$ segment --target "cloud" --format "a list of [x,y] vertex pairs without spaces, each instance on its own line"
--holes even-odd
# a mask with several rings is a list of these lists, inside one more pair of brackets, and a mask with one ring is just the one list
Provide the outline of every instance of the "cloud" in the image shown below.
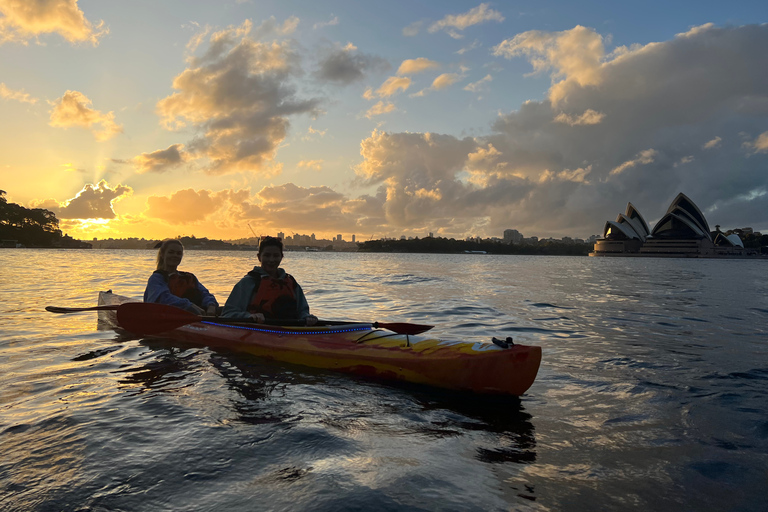
[[285,138],[289,127],[289,117],[303,114],[318,115],[319,99],[297,99],[295,79],[300,74],[299,57],[290,40],[258,41],[250,38],[251,24],[247,21],[243,25],[212,33],[208,39],[208,46],[202,55],[189,57],[189,66],[174,79],[173,86],[177,92],[159,101],[156,107],[164,126],[173,129],[190,125],[199,135],[185,145],[190,158],[208,160],[203,167],[206,172],[216,175],[234,172],[244,172],[268,174],[276,172],[279,168],[271,165],[280,144]]
[[147,217],[154,218],[174,224],[190,224],[199,222],[211,217],[225,206],[235,204],[240,200],[243,200],[247,193],[238,193],[228,190],[217,192],[202,190],[184,189],[173,193],[169,196],[150,196],[147,200],[147,208],[143,214]]
[[382,100],[373,106],[366,112],[365,117],[370,119],[376,116],[391,112],[397,109],[394,104],[389,102],[386,103]]
[[392,230],[427,231],[458,236],[482,233],[499,236],[504,229],[517,229],[527,236],[588,236],[597,232],[632,200],[649,221],[660,218],[676,194],[683,191],[704,210],[711,225],[768,227],[768,141],[768,75],[754,71],[768,69],[768,24],[739,27],[697,27],[668,41],[633,46],[606,54],[602,36],[580,26],[565,32],[529,34],[517,40],[531,42],[531,48],[546,48],[548,52],[519,55],[533,59],[543,56],[543,69],[553,75],[552,87],[544,100],[526,102],[496,119],[488,135],[462,139],[443,134],[375,132],[361,143],[362,162],[355,171],[364,184],[382,187],[384,215]]
[[0,11],[3,15],[0,19],[0,44],[7,42],[17,42],[25,44],[43,34],[57,33],[70,43],[87,42],[97,46],[100,38],[108,34],[109,30],[104,25],[103,21],[98,22],[95,26],[85,18],[84,14],[79,8],[76,0],[0,0]]
[[403,61],[397,71],[396,75],[416,74],[425,71],[439,68],[440,64],[423,57],[420,57],[415,59],[408,59]]
[[580,115],[569,115],[562,112],[555,117],[553,121],[566,124],[571,126],[590,125],[599,124],[605,116],[604,114],[591,109],[588,109]]
[[402,29],[403,36],[410,37],[416,36],[419,32],[424,22],[418,21],[410,24]]
[[464,78],[465,75],[453,73],[443,73],[434,79],[430,87],[421,90],[411,95],[413,97],[420,97],[425,95],[430,92],[444,89],[450,86]]
[[326,186],[304,187],[289,183],[277,186],[267,186],[252,195],[250,189],[228,189],[219,191],[186,189],[177,191],[167,196],[150,196],[143,216],[174,224],[193,224],[215,220],[218,227],[239,227],[248,232],[246,224],[250,223],[261,233],[290,229],[298,231],[345,232],[365,231],[380,232],[385,230],[383,209],[384,195],[371,196],[367,195],[352,199]]
[[337,16],[333,16],[329,21],[325,22],[320,22],[316,23],[313,25],[313,29],[317,30],[317,29],[326,27],[327,26],[334,26],[339,24],[339,19]]
[[[278,23],[276,17],[272,16],[264,21],[254,30],[251,36],[257,39],[271,37],[275,35],[280,36],[286,36],[294,33],[300,23],[300,19],[295,16],[290,16],[282,23]],[[200,41],[197,37],[196,41]]]
[[768,153],[768,131],[767,131],[760,134],[752,143],[747,145],[752,148],[755,153]]
[[461,38],[464,36],[458,32],[474,25],[489,21],[495,21],[500,22],[505,20],[504,16],[499,12],[489,8],[489,4],[483,3],[478,6],[465,13],[457,15],[447,15],[442,19],[432,24],[428,29],[429,34],[442,30],[446,31],[453,38]]
[[484,89],[486,84],[492,81],[492,76],[489,74],[477,82],[471,83],[464,87],[464,91],[465,90],[472,92],[478,92]]
[[[410,87],[411,79],[407,77],[401,77],[391,76],[376,90],[376,96],[380,97],[390,97],[401,91],[405,91]],[[366,93],[366,98],[369,99],[370,94]]]
[[376,56],[359,53],[354,45],[350,43],[343,47],[337,46],[324,50],[324,55],[320,62],[316,75],[319,80],[345,85],[364,79],[367,72],[377,72],[389,69],[389,63],[384,59]]
[[602,63],[605,53],[603,38],[593,30],[582,26],[577,26],[572,29],[554,33],[539,31],[531,31],[518,34],[514,38],[503,41],[493,49],[493,54],[510,59],[516,56],[527,56],[537,73],[553,70],[552,78],[555,83],[560,78],[564,79],[554,84],[549,93],[549,99],[555,105],[566,96],[570,87],[581,87],[598,85],[603,78]]
[[322,138],[325,136],[328,130],[320,130],[314,128],[310,125],[308,128],[306,135],[302,137],[303,142],[304,141],[314,140],[316,135]]
[[26,103],[35,104],[38,100],[23,91],[24,90],[19,91],[13,90],[7,87],[4,83],[0,83],[0,98],[12,100],[21,102]]
[[[108,140],[118,134],[123,132],[123,127],[115,122],[113,112],[103,113],[90,107],[92,102],[83,93],[68,90],[60,99],[50,103],[53,107],[50,113],[50,126],[67,128],[73,126],[78,126],[91,130],[97,140],[102,141]],[[97,124],[100,128],[96,128]]]
[[322,165],[324,161],[320,159],[321,160],[303,160],[298,163],[298,168],[304,168],[313,170],[318,171],[322,170]]
[[653,149],[647,149],[639,153],[636,158],[624,162],[610,171],[609,175],[613,176],[621,173],[628,169],[641,165],[653,163],[658,155],[657,151]]
[[148,153],[143,153],[132,160],[139,173],[161,173],[179,167],[190,159],[189,155],[183,151],[184,144],[174,144],[163,150],[159,150]]
[[303,187],[290,183],[278,186],[263,187],[252,200],[256,207],[255,211],[242,210],[244,218],[256,221],[263,229],[278,230],[291,225],[291,229],[299,231],[353,232],[361,230],[380,231],[384,230],[383,197],[365,195],[355,199],[351,199],[327,187]]
[[127,196],[131,195],[133,191],[130,187],[121,185],[111,188],[104,179],[96,185],[86,184],[83,188],[74,198],[60,203],[53,199],[40,202],[35,206],[50,209],[61,219],[114,219],[116,215],[113,209],[113,203]]
[[457,54],[462,55],[470,51],[482,46],[482,42],[481,44],[480,41],[476,39],[471,44],[456,51]]

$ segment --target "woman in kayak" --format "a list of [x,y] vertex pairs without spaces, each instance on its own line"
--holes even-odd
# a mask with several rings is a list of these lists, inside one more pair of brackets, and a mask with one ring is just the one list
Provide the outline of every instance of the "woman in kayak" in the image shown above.
[[225,304],[222,317],[241,320],[250,319],[262,324],[268,319],[284,319],[305,320],[308,326],[317,324],[317,318],[310,314],[308,304],[301,288],[292,276],[279,267],[283,257],[283,245],[281,239],[269,236],[262,239],[259,245],[257,257],[261,265],[257,266],[235,285]]
[[157,256],[157,268],[149,278],[144,294],[144,302],[160,303],[177,307],[199,315],[215,315],[218,305],[215,298],[198,280],[192,273],[178,271],[177,268],[182,261],[184,248],[179,240],[172,239],[163,241],[160,245]]

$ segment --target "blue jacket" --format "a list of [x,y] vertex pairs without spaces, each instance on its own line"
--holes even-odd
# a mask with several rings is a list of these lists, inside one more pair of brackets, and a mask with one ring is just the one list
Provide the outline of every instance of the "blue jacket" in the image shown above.
[[[168,284],[161,273],[155,272],[149,278],[144,294],[144,302],[148,302],[164,304],[174,306],[191,312],[196,313],[193,303],[188,299],[175,296],[171,292]],[[202,297],[202,308],[206,309],[211,305],[218,307],[218,303],[213,295],[195,278],[196,286]]]
[[[251,315],[248,311],[248,307],[256,290],[256,285],[257,281],[249,275],[245,275],[234,287],[225,304],[221,317],[239,320],[250,319]],[[304,319],[310,315],[309,307],[302,289],[297,283],[294,291],[297,304],[297,316],[299,320]],[[252,272],[265,276],[269,276],[260,266],[255,266]],[[278,268],[278,278],[282,279],[286,276],[286,272],[282,268]]]

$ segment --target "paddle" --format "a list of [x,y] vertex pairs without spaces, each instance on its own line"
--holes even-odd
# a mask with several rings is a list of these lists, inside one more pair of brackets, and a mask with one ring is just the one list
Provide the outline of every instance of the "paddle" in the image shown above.
[[101,305],[103,306],[87,307],[71,308],[63,307],[47,306],[45,309],[50,312],[57,313],[70,313],[87,311],[118,310],[119,305]]
[[[171,306],[153,303],[135,302],[130,302],[119,305],[108,305],[91,307],[71,308],[48,306],[45,310],[56,313],[69,313],[86,311],[117,310],[118,323],[128,331],[146,335],[162,333],[192,323],[203,321],[214,321],[220,323],[247,323],[249,322],[235,321],[207,316],[202,316]],[[406,323],[396,323],[372,322],[372,327],[387,329],[399,334],[414,335],[425,332],[434,326]],[[287,326],[303,326],[305,321],[290,319],[272,319],[265,322],[266,325]],[[328,325],[362,323],[370,322],[326,321],[318,321],[318,325]]]

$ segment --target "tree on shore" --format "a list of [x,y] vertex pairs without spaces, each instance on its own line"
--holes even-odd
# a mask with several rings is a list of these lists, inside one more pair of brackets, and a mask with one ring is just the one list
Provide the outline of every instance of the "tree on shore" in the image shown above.
[[62,233],[59,227],[59,222],[54,213],[46,209],[38,208],[30,209],[14,203],[9,203],[5,197],[6,192],[0,189],[0,240],[14,240],[27,246],[35,246],[46,247],[53,246],[62,239]]

